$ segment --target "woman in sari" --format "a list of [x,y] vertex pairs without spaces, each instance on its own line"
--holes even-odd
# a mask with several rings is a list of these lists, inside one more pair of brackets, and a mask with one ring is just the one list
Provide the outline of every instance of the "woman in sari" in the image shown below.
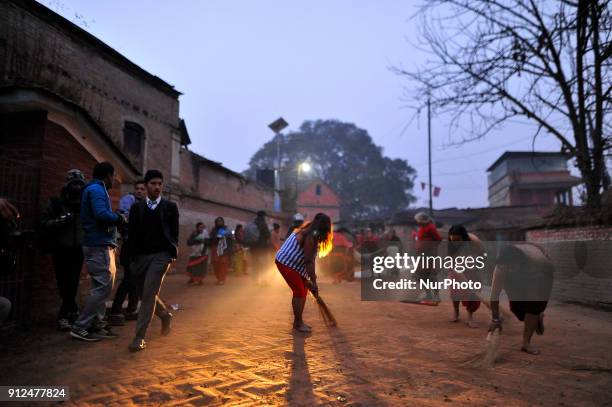
[[226,227],[223,216],[215,219],[215,225],[210,234],[211,238],[211,257],[215,275],[217,279],[217,285],[223,285],[226,283],[226,279],[231,261],[232,236],[230,230]]
[[187,241],[187,245],[191,247],[190,257],[187,266],[187,273],[190,278],[187,284],[190,285],[202,285],[207,272],[207,268],[208,256],[206,252],[209,239],[209,235],[205,225],[201,222],[196,223],[196,229],[192,232]]

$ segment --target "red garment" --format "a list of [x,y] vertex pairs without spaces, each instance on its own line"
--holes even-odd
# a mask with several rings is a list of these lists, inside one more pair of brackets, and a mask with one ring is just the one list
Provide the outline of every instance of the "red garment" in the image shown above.
[[275,262],[277,267],[279,271],[291,289],[293,293],[293,298],[303,298],[307,297],[308,289],[306,286],[306,279],[301,276],[297,271],[276,261]]
[[[480,308],[480,301],[475,293],[468,289],[463,290],[459,289],[450,289],[450,296],[453,301],[457,301],[463,298],[470,298],[467,300],[461,300],[461,304],[465,307],[468,312],[473,313]],[[464,271],[463,273],[458,273],[453,270],[449,270],[449,278],[453,279],[460,282],[471,281],[480,281],[480,272],[473,269]]]
[[432,221],[424,226],[420,226],[417,232],[416,237],[416,241],[441,241],[442,239],[438,232],[436,227]]
[[433,223],[429,223],[424,226],[420,226],[416,234],[416,239],[415,248],[417,253],[423,253],[427,255],[435,255],[437,252],[437,244],[429,243],[428,242],[440,241],[442,240],[436,229],[435,225]]
[[362,233],[358,233],[356,236],[357,246],[360,247],[363,245],[364,239],[364,235]]
[[341,233],[338,232],[333,234],[333,247],[341,247],[349,249],[353,247],[353,243],[348,239]]
[[212,264],[213,262],[214,273],[216,277],[219,282],[225,282],[229,267],[230,263],[230,259],[229,256],[220,256],[220,257],[213,258]]

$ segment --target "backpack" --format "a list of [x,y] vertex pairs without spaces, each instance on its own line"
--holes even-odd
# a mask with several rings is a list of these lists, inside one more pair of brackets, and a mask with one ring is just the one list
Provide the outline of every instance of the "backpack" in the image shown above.
[[245,227],[244,232],[244,242],[245,246],[250,247],[254,246],[258,243],[260,238],[260,234],[258,226],[254,223],[250,223]]

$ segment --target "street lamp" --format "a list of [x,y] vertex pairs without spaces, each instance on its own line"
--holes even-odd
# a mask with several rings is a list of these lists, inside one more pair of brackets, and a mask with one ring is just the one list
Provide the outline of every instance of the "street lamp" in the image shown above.
[[295,198],[295,208],[296,212],[298,211],[298,207],[299,187],[299,180],[300,174],[301,172],[308,173],[311,171],[312,167],[310,163],[308,162],[303,162],[298,164],[296,173]]
[[309,162],[304,162],[299,165],[298,170],[299,171],[306,173],[310,172],[312,168]]
[[281,212],[280,185],[280,145],[282,137],[281,131],[287,127],[288,127],[288,123],[281,117],[276,120],[267,126],[275,133],[277,151],[276,152],[276,161],[274,183],[274,212]]

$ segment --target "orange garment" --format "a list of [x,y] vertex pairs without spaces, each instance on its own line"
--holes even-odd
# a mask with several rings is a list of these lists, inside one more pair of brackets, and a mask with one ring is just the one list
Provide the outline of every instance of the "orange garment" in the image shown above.
[[349,249],[353,247],[353,243],[341,233],[337,232],[333,234],[333,247],[340,247],[344,248]]
[[227,276],[230,263],[230,256],[217,256],[213,258],[214,274],[219,282],[224,282]]
[[211,246],[212,261],[211,262],[214,269],[214,273],[216,277],[219,282],[225,282],[228,272],[231,260],[230,253],[227,249],[220,257],[217,253],[218,242],[214,242]]

